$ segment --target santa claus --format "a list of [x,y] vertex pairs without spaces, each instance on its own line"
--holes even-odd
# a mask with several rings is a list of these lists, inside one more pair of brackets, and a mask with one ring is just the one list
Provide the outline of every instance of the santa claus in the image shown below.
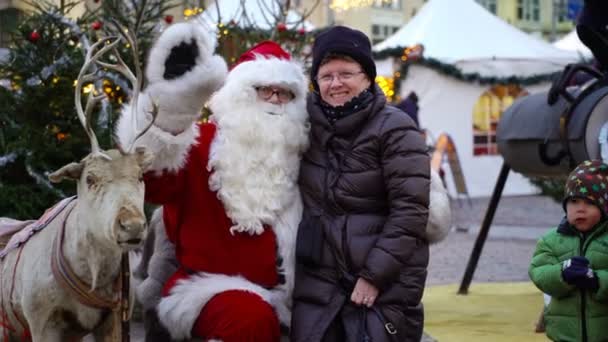
[[293,285],[294,245],[302,208],[297,182],[300,157],[307,147],[309,126],[305,108],[306,80],[302,68],[278,45],[272,42],[262,42],[245,53],[229,73],[222,88],[214,94],[209,103],[212,114],[208,123],[196,123],[201,107],[223,79],[226,68],[219,57],[212,55],[214,47],[209,35],[196,24],[185,23],[174,25],[164,32],[152,49],[146,71],[149,83],[134,110],[137,120],[130,117],[133,104],[125,108],[116,132],[124,147],[134,141],[135,126],[145,126],[151,121],[150,112],[157,106],[158,116],[151,129],[135,143],[153,149],[156,157],[152,167],[144,176],[147,201],[163,205],[163,222],[167,236],[174,245],[179,268],[164,285],[162,297],[157,307],[159,319],[174,339],[198,338],[231,341],[279,341],[281,324],[288,326],[290,319],[290,292]]

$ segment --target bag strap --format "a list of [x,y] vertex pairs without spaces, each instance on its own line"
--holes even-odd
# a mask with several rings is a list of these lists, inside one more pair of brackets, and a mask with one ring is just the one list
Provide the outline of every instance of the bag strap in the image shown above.
[[376,314],[376,315],[383,325],[389,339],[393,342],[399,342],[397,339],[397,330],[396,328],[391,322],[387,321],[382,313],[375,305],[368,309],[370,310]]

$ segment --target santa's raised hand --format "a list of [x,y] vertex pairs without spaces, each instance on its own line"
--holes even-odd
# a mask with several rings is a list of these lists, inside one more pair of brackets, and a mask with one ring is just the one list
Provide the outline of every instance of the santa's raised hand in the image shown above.
[[[131,102],[123,108],[117,127],[117,136],[123,146],[130,146],[135,137],[135,133],[150,122],[152,110],[156,104],[158,114],[153,126],[136,144],[151,147],[158,151],[152,169],[166,169],[175,171],[180,167],[190,142],[195,141],[197,129],[194,124],[199,117],[203,105],[209,98],[223,83],[227,73],[226,62],[219,56],[214,54],[216,43],[214,35],[195,22],[187,22],[170,25],[160,36],[154,44],[147,59],[146,74],[147,85],[140,96],[137,104]],[[133,127],[132,112],[137,116],[137,127]]]

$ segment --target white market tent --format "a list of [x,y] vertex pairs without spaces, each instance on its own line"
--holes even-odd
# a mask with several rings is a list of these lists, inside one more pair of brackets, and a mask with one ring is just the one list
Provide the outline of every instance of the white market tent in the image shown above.
[[[215,0],[198,18],[202,24],[214,29],[218,21],[218,8],[219,10],[219,17],[222,23],[226,24],[233,21],[241,28],[255,28],[265,30],[273,29],[275,21],[273,17],[278,14],[281,10],[276,0]],[[302,21],[302,16],[294,10],[289,10],[284,21],[288,29],[296,29],[303,28],[307,31],[313,31],[314,27],[309,21]]]
[[573,51],[577,52],[581,57],[585,59],[590,59],[594,57],[590,49],[581,42],[575,29],[562,38],[554,42],[553,46],[564,50]]
[[[578,61],[577,53],[559,49],[508,24],[487,11],[473,0],[429,0],[412,20],[393,35],[373,48],[377,52],[387,49],[423,44],[424,48],[424,57],[457,67],[463,74],[476,74],[484,78],[531,77],[550,74],[559,71],[567,64]],[[491,195],[503,161],[501,155],[487,155],[475,156],[473,152],[473,110],[480,96],[490,89],[492,85],[463,81],[421,64],[411,64],[406,79],[402,81],[399,95],[404,98],[411,91],[415,91],[419,98],[419,119],[422,126],[436,136],[443,132],[449,134],[455,143],[469,194],[474,197]],[[538,192],[523,175],[510,172],[503,194],[508,195],[529,194]],[[395,63],[393,58],[376,61],[379,75],[392,77]],[[547,81],[524,88],[530,93],[546,90],[550,86]],[[453,182],[448,176],[448,184],[454,194]]]

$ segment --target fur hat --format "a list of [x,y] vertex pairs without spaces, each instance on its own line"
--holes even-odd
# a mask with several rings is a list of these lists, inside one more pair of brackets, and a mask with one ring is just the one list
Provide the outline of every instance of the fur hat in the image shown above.
[[343,26],[334,26],[316,36],[312,50],[313,59],[311,71],[311,78],[315,90],[319,90],[318,84],[315,79],[322,61],[327,55],[332,53],[347,56],[352,58],[360,64],[364,72],[373,83],[376,77],[376,67],[372,57],[371,44],[369,39],[363,32]]
[[582,11],[577,21],[577,33],[581,41],[592,51],[594,56],[604,70],[608,67],[608,1],[604,0],[586,0]]
[[566,182],[563,204],[564,211],[566,208],[566,204],[569,199],[574,197],[588,199],[597,206],[605,217],[608,213],[608,165],[599,160],[589,160],[581,163],[570,173]]

